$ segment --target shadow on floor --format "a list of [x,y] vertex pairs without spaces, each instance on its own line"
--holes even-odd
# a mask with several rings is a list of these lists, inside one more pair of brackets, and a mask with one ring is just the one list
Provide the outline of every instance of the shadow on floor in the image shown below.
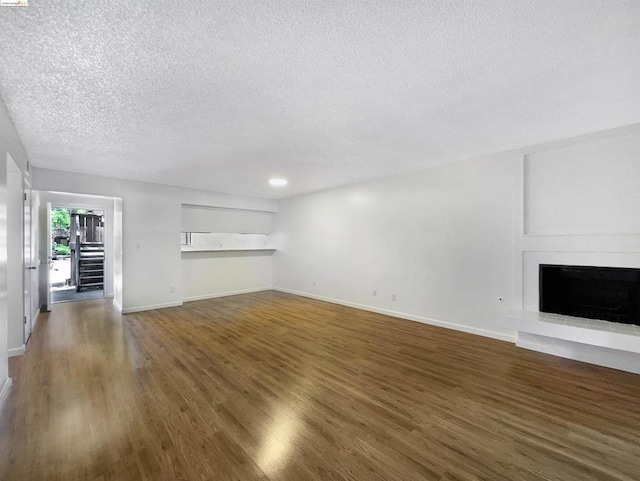
[[75,301],[98,298],[104,297],[104,291],[101,289],[89,290],[85,290],[77,292],[74,287],[69,289],[57,290],[52,290],[51,297],[52,295],[52,303],[64,302],[71,301]]

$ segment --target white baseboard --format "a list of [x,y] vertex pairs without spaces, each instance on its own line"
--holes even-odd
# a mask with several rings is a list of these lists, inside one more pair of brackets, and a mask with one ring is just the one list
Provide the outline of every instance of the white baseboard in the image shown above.
[[230,296],[271,290],[274,288],[270,287],[264,287],[247,289],[232,291],[228,291],[220,293],[211,294],[196,296],[187,297],[183,298],[183,302],[191,302],[201,300]]
[[639,374],[640,374],[640,354],[626,351],[591,345],[523,332],[519,332],[518,339],[516,345],[522,348],[587,363]]
[[390,316],[468,333],[510,342],[516,342],[516,336],[507,333],[492,331],[415,315],[351,302],[317,295],[301,291],[277,287],[262,287],[227,292],[187,297],[183,298],[182,302],[177,302],[147,306],[143,306],[123,309],[114,301],[114,305],[122,314],[126,314],[170,307],[178,307],[187,302],[244,294],[273,290],[332,303],[346,306]]
[[105,293],[104,297],[114,298],[112,297],[114,297],[114,293],[112,292],[108,293]]
[[9,377],[4,380],[0,389],[0,410],[2,407],[5,399],[8,394],[10,388],[12,384],[12,379]]
[[125,308],[121,310],[121,314],[129,314],[137,312],[167,308],[172,307],[178,307],[183,305],[183,301],[178,301],[176,302],[165,303],[159,304],[133,307],[129,308]]
[[19,356],[24,354],[27,347],[23,344],[22,346],[16,348],[12,348],[8,349],[8,357],[10,357]]
[[511,342],[515,342],[516,336],[507,333],[492,331],[430,318],[375,307],[322,296],[300,291],[277,287],[272,287],[273,290],[301,296],[345,306],[359,309],[413,321],[436,326],[455,330],[500,340]]
[[39,316],[41,313],[40,309],[39,311],[38,309],[36,312],[32,314],[32,323],[31,332],[33,335],[33,331],[34,332],[39,320]]
[[114,299],[112,302],[112,304],[120,314],[123,310],[121,305]]

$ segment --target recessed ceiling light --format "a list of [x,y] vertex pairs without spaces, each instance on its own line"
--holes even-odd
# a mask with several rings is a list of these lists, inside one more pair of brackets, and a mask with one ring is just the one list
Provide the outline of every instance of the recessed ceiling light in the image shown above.
[[288,181],[286,179],[278,178],[273,178],[269,180],[269,184],[273,186],[278,186],[278,187],[287,185]]

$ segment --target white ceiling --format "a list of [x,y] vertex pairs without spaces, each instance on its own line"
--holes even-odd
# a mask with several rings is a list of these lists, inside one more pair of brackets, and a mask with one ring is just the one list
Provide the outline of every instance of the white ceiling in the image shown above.
[[[34,166],[264,197],[278,198],[415,170],[444,162],[640,122],[640,2],[636,0],[385,1],[381,0],[255,1],[168,0],[79,2],[64,0],[31,0],[26,8],[0,8],[0,90]],[[270,176],[286,176],[290,185],[279,190],[266,184]]]

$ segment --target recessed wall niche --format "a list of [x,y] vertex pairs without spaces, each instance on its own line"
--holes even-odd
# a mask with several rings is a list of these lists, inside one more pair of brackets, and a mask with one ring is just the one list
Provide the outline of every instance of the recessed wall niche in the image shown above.
[[526,155],[524,163],[524,235],[615,235],[640,234],[640,188],[640,134],[635,134],[599,140]]

